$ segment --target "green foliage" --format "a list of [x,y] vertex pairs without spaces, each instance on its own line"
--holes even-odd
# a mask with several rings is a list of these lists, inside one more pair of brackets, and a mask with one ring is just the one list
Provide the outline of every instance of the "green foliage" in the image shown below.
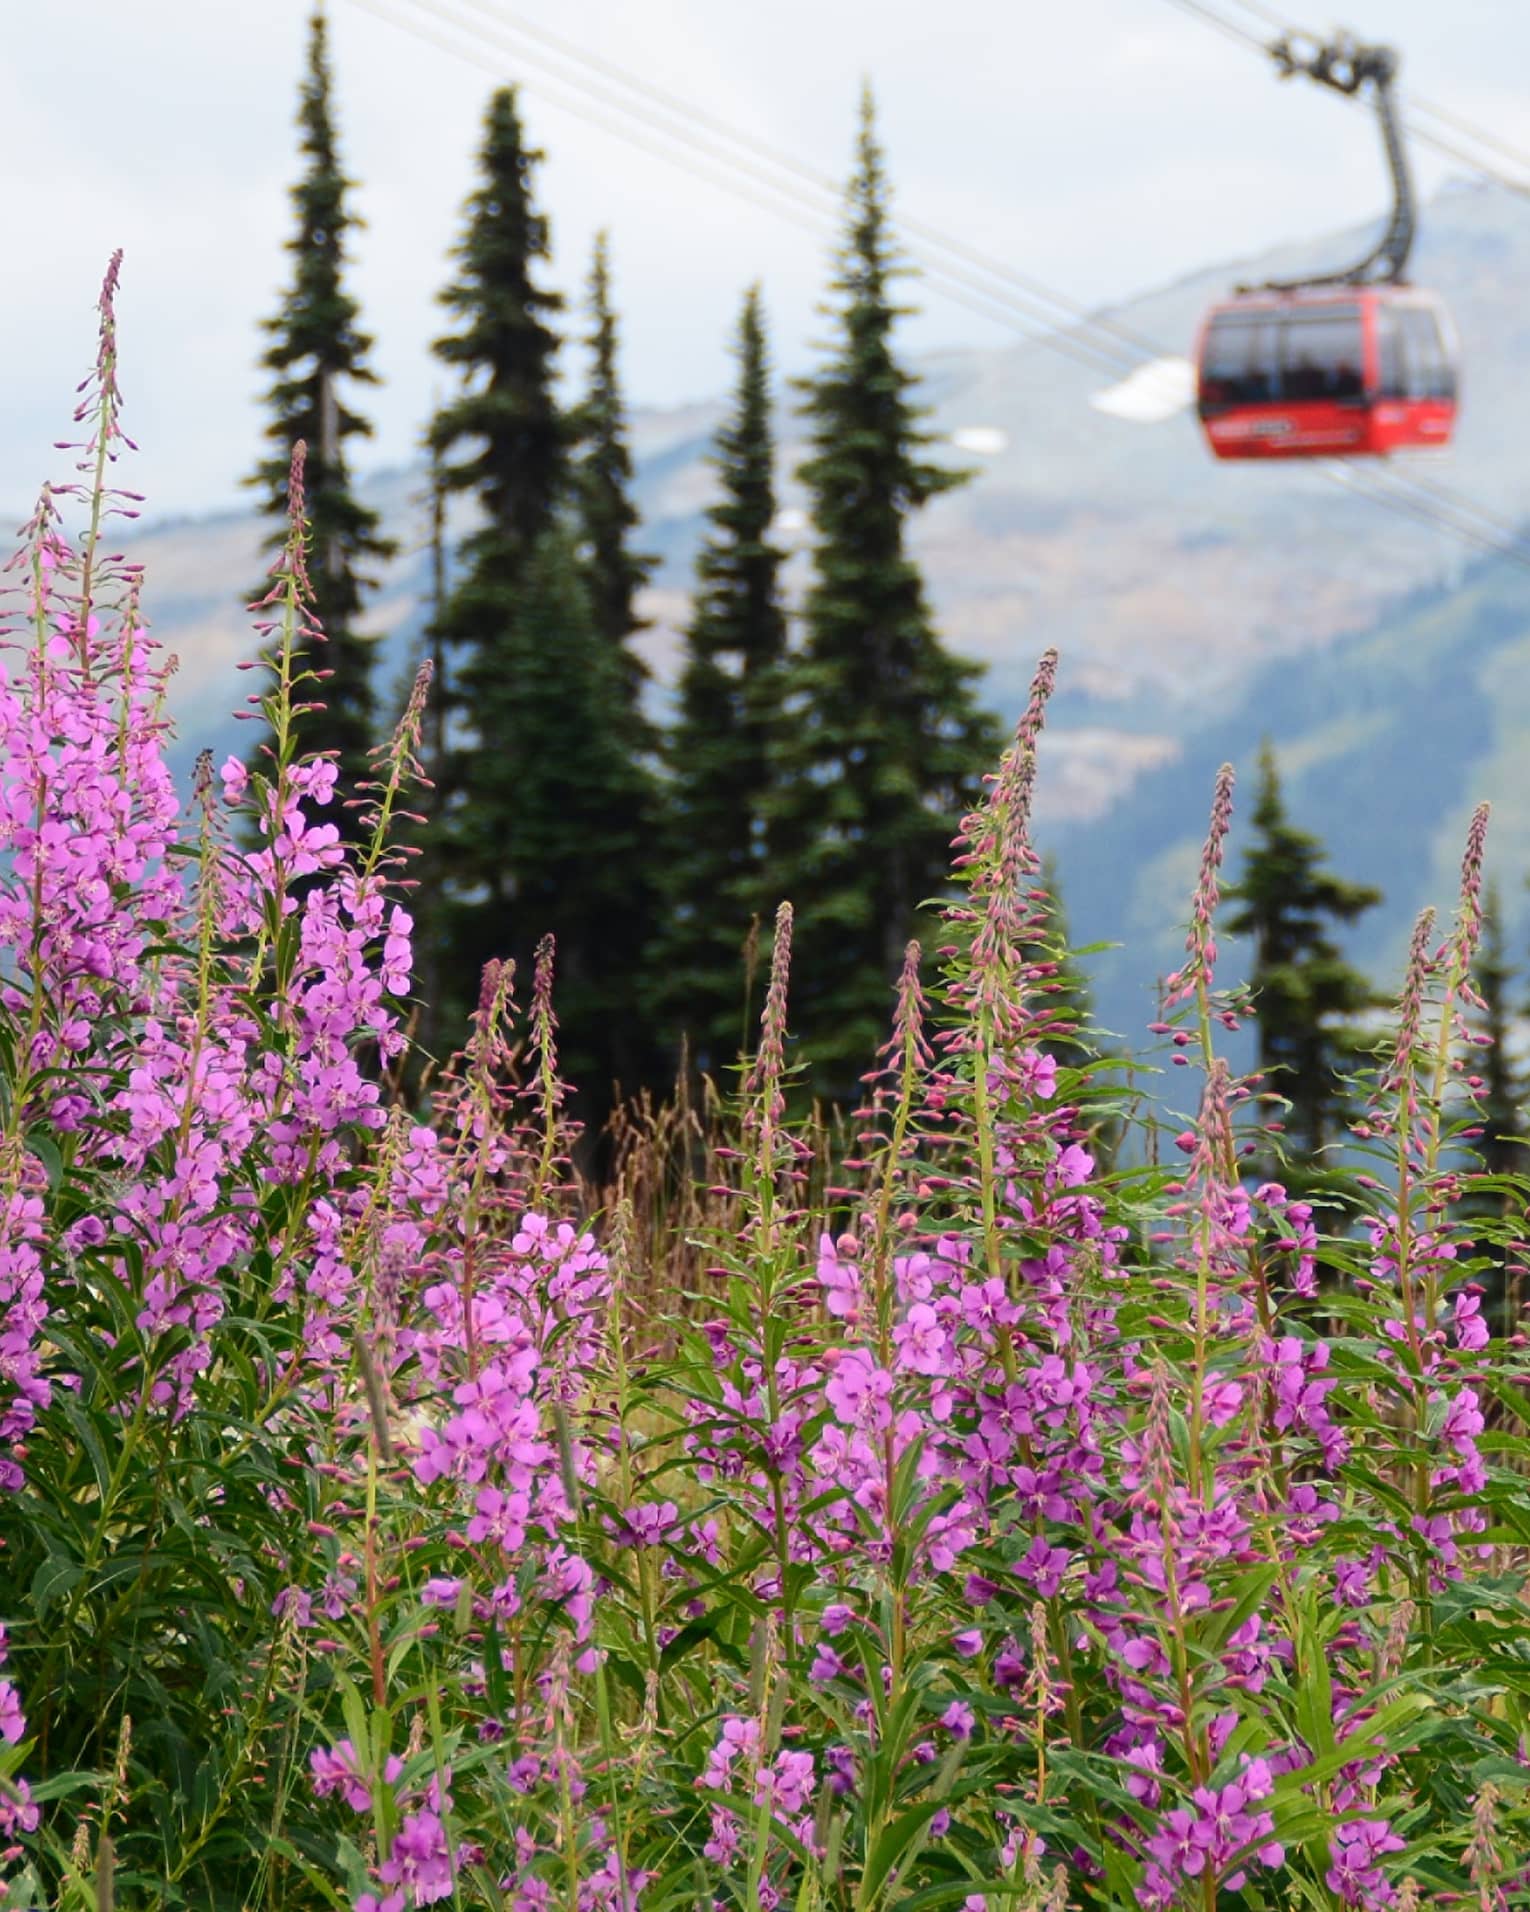
[[630,1011],[653,913],[650,847],[657,830],[655,782],[631,750],[621,663],[596,626],[571,527],[559,521],[543,535],[519,584],[516,605],[501,642],[479,648],[461,669],[461,692],[473,714],[474,749],[461,786],[447,804],[441,849],[446,860],[445,939],[456,975],[476,978],[491,959],[513,958],[525,995],[536,945],[546,933],[556,936],[560,1010],[572,1038],[563,1051],[567,1070],[601,1114],[614,1079],[633,1090],[652,1068],[652,1042]]
[[546,223],[531,194],[539,155],[524,143],[513,89],[490,100],[480,162],[482,182],[469,199],[456,279],[441,296],[460,326],[435,349],[461,377],[461,391],[432,420],[430,443],[444,492],[470,492],[483,517],[456,555],[455,580],[433,630],[444,664],[446,720],[432,852],[441,860],[435,930],[444,951],[439,1017],[447,1028],[473,1005],[484,963],[512,955],[527,986],[533,949],[547,930],[560,936],[560,970],[588,1012],[590,1090],[606,1089],[620,1029],[600,1021],[614,967],[629,961],[647,921],[624,914],[606,938],[598,927],[603,902],[630,902],[641,881],[643,829],[650,810],[645,777],[629,759],[629,703],[619,655],[599,632],[564,511],[570,492],[567,428],[553,391],[560,297],[537,284],[536,271],[550,254]]
[[[469,493],[482,515],[455,555],[455,582],[438,608],[429,634],[438,652],[436,692],[440,745],[433,765],[440,803],[459,798],[473,806],[485,732],[476,722],[472,690],[486,676],[504,675],[509,630],[521,606],[523,576],[541,539],[553,525],[567,488],[567,432],[553,390],[561,295],[541,288],[534,275],[549,255],[548,226],[533,202],[534,173],[542,154],[525,146],[514,90],[502,89],[490,101],[479,159],[482,182],[467,200],[463,235],[454,251],[459,273],[439,295],[459,326],[436,342],[434,351],[459,377],[459,391],[438,410],[428,428],[433,488],[441,499]],[[456,1007],[476,997],[476,976],[461,977]],[[464,869],[460,847],[451,856],[455,873],[472,882],[480,872]]]
[[[25,1488],[0,1504],[0,1599],[7,1614],[37,1616],[11,1663],[37,1701],[28,1724],[53,1796],[83,1795],[75,1809],[114,1825],[118,1903],[240,1912],[274,1868],[266,1840],[279,1828],[294,1774],[311,1648],[280,1620],[279,1596],[311,1544],[306,1522],[320,1515],[324,1496],[305,1463],[320,1429],[303,1416],[275,1416],[271,1377],[303,1360],[299,1324],[272,1300],[273,1258],[264,1244],[225,1293],[227,1307],[206,1348],[212,1379],[178,1420],[144,1398],[188,1339],[145,1335],[139,1323],[144,1272],[138,1256],[88,1248],[74,1259],[69,1321],[56,1335],[58,1354],[80,1378],[30,1441]],[[251,1150],[243,1193],[272,1234],[301,1228],[302,1190],[262,1191],[263,1151]],[[102,1198],[86,1178],[69,1178],[58,1213],[63,1225]]]
[[1340,879],[1323,868],[1325,852],[1317,836],[1293,826],[1286,813],[1273,749],[1266,743],[1260,754],[1260,785],[1252,818],[1256,837],[1245,853],[1241,879],[1225,893],[1238,906],[1225,925],[1230,934],[1252,938],[1255,950],[1250,978],[1257,1020],[1260,1063],[1273,1091],[1290,1102],[1285,1132],[1294,1158],[1319,1166],[1323,1150],[1334,1140],[1346,1105],[1345,1079],[1365,1045],[1352,1020],[1378,1002],[1372,986],[1343,956],[1324,924],[1350,923],[1382,900],[1378,889]]
[[1521,973],[1509,958],[1505,941],[1501,900],[1496,886],[1489,885],[1484,896],[1482,938],[1472,976],[1481,999],[1477,1032],[1484,1041],[1481,1056],[1483,1136],[1479,1147],[1484,1170],[1494,1176],[1522,1173],[1526,1166],[1525,1077],[1514,1052],[1515,986]]
[[359,306],[344,286],[348,234],[363,224],[347,203],[352,184],[341,169],[333,120],[325,18],[318,10],[311,19],[307,74],[301,91],[298,117],[307,169],[291,191],[297,228],[287,247],[295,262],[292,283],[280,312],[264,324],[273,341],[260,361],[275,377],[267,398],[272,417],[266,433],[275,448],[247,481],[262,491],[266,510],[279,523],[268,542],[273,549],[284,543],[292,446],[301,439],[307,446],[305,478],[314,610],[327,641],[309,660],[312,668],[329,674],[316,693],[323,706],[301,713],[298,720],[304,750],[334,752],[339,762],[341,797],[353,794],[358,780],[366,777],[375,736],[374,641],[356,629],[367,588],[366,565],[392,556],[395,544],[379,535],[379,516],[354,495],[345,449],[349,439],[371,436],[371,422],[342,401],[343,385],[376,383],[367,361],[372,341],[357,325]]
[[621,658],[628,699],[636,720],[649,671],[629,647],[630,638],[645,627],[634,602],[657,560],[631,550],[631,539],[641,520],[631,493],[633,474],[625,408],[617,365],[617,322],[612,303],[607,234],[597,234],[589,286],[591,376],[588,392],[573,421],[579,449],[576,476],[584,562],[596,628]]
[[[506,88],[492,96],[480,156],[481,183],[467,201],[464,233],[454,252],[459,274],[440,295],[459,327],[436,342],[434,351],[461,379],[460,391],[437,412],[428,434],[447,493],[471,493],[482,507],[487,522],[463,547],[463,567],[471,574],[482,569],[498,594],[507,594],[554,516],[567,485],[567,430],[556,404],[552,382],[560,341],[553,325],[564,300],[535,281],[536,268],[549,257],[548,224],[533,202],[534,172],[543,155],[524,145],[515,90]],[[451,644],[476,645],[492,641],[494,621],[480,586],[449,603],[438,635]]]
[[778,886],[796,904],[803,969],[796,1014],[822,1086],[845,1094],[877,1038],[885,998],[920,903],[945,889],[951,836],[1000,746],[996,726],[973,698],[977,669],[952,657],[937,637],[905,534],[910,515],[963,478],[931,460],[911,375],[895,356],[892,335],[900,315],[893,284],[901,272],[890,227],[890,192],[868,92],[863,102],[856,168],[849,187],[846,233],[833,283],[835,335],[829,362],[803,387],[814,453],[798,472],[811,494],[816,543],[804,645],[791,662],[781,754],[782,787],[771,803]]
[[660,1012],[667,1026],[686,1036],[699,1066],[716,1073],[745,1045],[743,950],[752,922],[768,920],[779,898],[771,894],[775,872],[767,821],[774,774],[773,748],[779,745],[787,626],[779,578],[785,554],[770,539],[776,504],[770,379],[764,317],[757,287],[745,298],[737,339],[738,376],[732,413],[718,433],[714,460],[722,495],[708,509],[709,533],[697,559],[694,607],[679,681],[677,718],[668,738],[672,842],[666,877],[667,921],[654,976]]
[[1515,1055],[1514,992],[1520,973],[1507,954],[1499,892],[1490,884],[1484,895],[1481,942],[1472,973],[1478,999],[1472,1024],[1479,1051],[1481,1133],[1475,1140],[1476,1172],[1467,1174],[1456,1212],[1467,1225],[1478,1224],[1483,1231],[1477,1249],[1483,1261],[1480,1277],[1486,1290],[1486,1304],[1501,1332],[1508,1332],[1521,1311],[1522,1256],[1506,1254],[1498,1232],[1513,1216],[1519,1182],[1529,1164],[1523,1067]]
[[1088,1038],[1094,1022],[1093,995],[1089,975],[1073,945],[1066,905],[1062,894],[1055,859],[1043,860],[1038,907],[1042,920],[1034,937],[1028,940],[1027,954],[1044,969],[1039,985],[1051,1002],[1057,1021],[1056,1032],[1045,1037],[1039,1046],[1065,1068],[1083,1068],[1098,1052]]

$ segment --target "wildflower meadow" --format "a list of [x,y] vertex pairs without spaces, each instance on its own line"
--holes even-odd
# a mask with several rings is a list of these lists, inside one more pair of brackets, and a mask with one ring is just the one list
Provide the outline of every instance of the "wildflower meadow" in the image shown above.
[[[1350,1148],[1308,1200],[1287,1194],[1271,1088],[1232,1074],[1216,1045],[1251,1009],[1216,983],[1218,872],[1235,793],[1219,781],[1186,943],[1151,1050],[1125,1066],[1084,1056],[1027,826],[1054,657],[954,847],[952,892],[908,957],[854,1116],[820,1120],[796,1092],[789,901],[776,917],[765,1008],[747,1055],[709,1100],[631,1116],[599,1187],[583,1178],[558,1058],[557,951],[544,943],[534,975],[492,963],[456,1055],[437,1069],[412,1053],[411,817],[426,677],[344,820],[332,760],[296,755],[293,715],[316,697],[300,449],[290,477],[291,529],[252,629],[268,767],[203,762],[187,792],[167,772],[166,660],[148,632],[153,584],[128,563],[112,271],[81,411],[78,482],[46,490],[15,551],[0,697],[0,1820],[5,1908],[571,1912],[1318,1908],[1530,1906],[1530,1366],[1514,1314],[1483,1306],[1490,1270],[1517,1296],[1525,1188],[1478,1171],[1473,1002],[1486,812],[1473,822],[1453,915],[1418,922],[1400,1002]],[[1139,1093],[1160,1063],[1154,1096],[1189,1113],[1164,1129]]]

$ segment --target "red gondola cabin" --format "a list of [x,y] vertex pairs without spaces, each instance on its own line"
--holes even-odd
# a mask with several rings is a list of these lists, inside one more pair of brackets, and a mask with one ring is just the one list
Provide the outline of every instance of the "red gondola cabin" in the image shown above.
[[1457,350],[1448,314],[1437,299],[1408,285],[1384,284],[1253,290],[1212,308],[1203,326],[1197,354],[1199,415],[1212,451],[1221,460],[1382,455],[1397,450],[1448,444],[1457,414]]

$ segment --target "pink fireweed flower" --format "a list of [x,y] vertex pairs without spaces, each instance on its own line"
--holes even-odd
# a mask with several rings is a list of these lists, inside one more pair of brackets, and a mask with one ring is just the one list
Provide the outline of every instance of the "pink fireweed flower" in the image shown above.
[[1453,1307],[1453,1323],[1458,1347],[1463,1351],[1476,1352],[1487,1346],[1490,1340],[1489,1329],[1481,1314],[1482,1301],[1480,1294],[1464,1291],[1456,1295]]
[[1125,1788],[1130,1795],[1153,1809],[1160,1804],[1163,1749],[1156,1737],[1132,1737],[1130,1742],[1117,1748],[1115,1740],[1111,1741],[1111,1749],[1134,1769],[1125,1779]]
[[962,1700],[952,1701],[941,1716],[940,1724],[957,1739],[964,1740],[971,1738],[975,1725],[975,1715],[972,1707]]
[[247,793],[249,785],[249,774],[246,766],[239,758],[230,756],[225,762],[220,771],[224,800],[231,807],[241,803]]
[[1061,1590],[1063,1578],[1070,1563],[1070,1557],[1064,1549],[1052,1546],[1042,1535],[1036,1535],[1026,1553],[1016,1564],[1015,1571],[1032,1585],[1039,1596],[1044,1599],[1054,1598]]
[[840,1423],[869,1431],[880,1431],[891,1425],[892,1376],[875,1365],[868,1353],[852,1349],[835,1365],[824,1391]]
[[731,1865],[739,1850],[741,1839],[741,1826],[736,1816],[723,1807],[714,1805],[710,1817],[710,1835],[703,1847],[704,1856],[722,1866]]
[[626,1546],[651,1547],[663,1544],[675,1534],[679,1525],[677,1505],[673,1502],[667,1501],[631,1507],[623,1511],[615,1535],[618,1544]]
[[1057,1064],[1055,1057],[1045,1052],[1030,1050],[1021,1053],[1015,1060],[1014,1073],[1022,1092],[1039,1100],[1050,1100],[1056,1092]]
[[450,1898],[453,1890],[452,1868],[443,1823],[437,1811],[423,1808],[407,1815],[394,1836],[390,1858],[378,1866],[378,1874],[385,1884],[406,1886],[416,1907]]
[[1356,1819],[1340,1826],[1330,1838],[1330,1855],[1333,1862],[1325,1876],[1328,1887],[1345,1906],[1361,1907],[1367,1912],[1393,1904],[1396,1893],[1379,1866],[1382,1856],[1405,1849],[1406,1842],[1392,1831],[1388,1821],[1379,1819]]
[[858,1318],[860,1304],[860,1271],[853,1254],[856,1245],[853,1237],[842,1236],[837,1240],[826,1231],[820,1235],[817,1262],[817,1277],[825,1292],[825,1306],[831,1316],[853,1322]]
[[7,1742],[14,1744],[22,1739],[25,1733],[26,1725],[18,1691],[9,1680],[0,1680],[0,1732]]
[[810,1805],[816,1785],[813,1755],[808,1752],[785,1750],[778,1754],[773,1766],[759,1766],[755,1774],[753,1804],[757,1807],[768,1807],[777,1814],[788,1817],[800,1814]]
[[1257,1804],[1273,1790],[1274,1778],[1266,1760],[1250,1759],[1237,1779],[1220,1788],[1198,1787],[1188,1805],[1171,1809],[1144,1843],[1148,1861],[1142,1881],[1147,1904],[1165,1908],[1176,1901],[1182,1884],[1206,1874],[1232,1891],[1246,1883],[1242,1863],[1228,1870],[1235,1857],[1252,1845],[1259,1865],[1272,1869],[1284,1864],[1284,1847],[1273,1838],[1274,1816]]
[[[336,1791],[353,1810],[359,1813],[371,1811],[373,1800],[370,1779],[362,1773],[354,1746],[349,1739],[342,1739],[332,1748],[314,1747],[309,1760],[315,1794],[321,1798]],[[394,1785],[403,1772],[403,1760],[397,1756],[390,1756],[385,1764],[384,1777],[388,1784]]]
[[821,1641],[816,1645],[814,1656],[809,1669],[809,1679],[816,1684],[824,1684],[846,1674],[846,1664],[836,1650]]
[[14,1778],[0,1782],[0,1838],[13,1839],[20,1835],[36,1833],[40,1822],[40,1809],[33,1799],[29,1785],[24,1779]]
[[730,1786],[732,1766],[740,1754],[752,1754],[759,1743],[760,1728],[758,1719],[729,1715],[721,1723],[719,1738],[709,1754],[700,1776],[700,1784],[716,1790],[725,1790]]
[[928,1376],[934,1376],[946,1372],[951,1358],[948,1335],[934,1308],[927,1303],[920,1302],[913,1305],[903,1320],[893,1327],[893,1337],[899,1368]]

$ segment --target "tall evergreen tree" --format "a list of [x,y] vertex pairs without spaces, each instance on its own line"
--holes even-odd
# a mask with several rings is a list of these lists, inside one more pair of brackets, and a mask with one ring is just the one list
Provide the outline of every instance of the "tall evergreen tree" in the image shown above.
[[444,490],[472,494],[483,520],[463,543],[436,630],[450,668],[441,804],[435,830],[444,886],[438,912],[448,995],[459,1013],[474,1001],[483,965],[492,957],[511,957],[528,992],[536,943],[549,931],[558,939],[557,984],[565,1056],[588,1118],[604,1115],[613,1079],[635,1088],[650,1064],[645,1032],[633,1011],[643,946],[652,926],[648,849],[655,829],[653,777],[637,758],[625,670],[598,624],[579,548],[569,429],[552,392],[560,299],[538,283],[538,266],[549,256],[549,227],[533,203],[532,180],[539,155],[525,146],[513,91],[501,90],[490,103],[481,158],[482,182],[469,201],[456,278],[442,296],[458,325],[435,349],[463,382],[432,423],[431,442]]
[[650,672],[629,647],[629,639],[647,625],[635,608],[635,599],[657,561],[631,549],[631,537],[641,522],[632,494],[633,471],[625,407],[617,364],[617,323],[612,303],[607,235],[602,231],[596,238],[589,288],[591,382],[574,422],[581,447],[577,470],[580,511],[590,592],[597,629],[620,657],[629,704],[637,711]]
[[[543,154],[524,145],[515,92],[506,87],[491,99],[480,154],[481,184],[467,201],[464,233],[454,252],[459,271],[439,296],[458,324],[432,348],[460,377],[459,393],[437,410],[428,437],[445,494],[472,493],[483,511],[483,525],[465,540],[457,561],[458,584],[448,597],[436,634],[445,645],[475,652],[502,640],[517,607],[518,585],[533,552],[552,524],[568,484],[568,432],[554,395],[555,362],[561,343],[554,324],[563,307],[562,296],[536,283],[536,268],[549,258],[548,221],[535,209],[532,180]],[[461,701],[454,684],[450,700]]]
[[673,841],[667,863],[667,923],[656,972],[661,1015],[667,1026],[685,1035],[701,1068],[716,1072],[737,1054],[741,1029],[742,951],[753,916],[768,922],[775,903],[764,812],[773,776],[772,748],[779,735],[787,625],[779,578],[785,555],[769,538],[776,511],[772,406],[765,326],[758,287],[744,301],[737,341],[738,376],[732,413],[718,432],[713,456],[721,493],[707,514],[711,528],[698,556],[693,611],[678,688],[678,718],[668,741]]
[[557,991],[565,1065],[581,1092],[584,1115],[603,1116],[614,1080],[630,1091],[641,1085],[653,1065],[652,1042],[634,1011],[645,940],[653,920],[651,844],[655,828],[653,777],[631,752],[620,662],[598,631],[571,525],[558,520],[542,535],[522,574],[516,605],[501,643],[477,647],[462,668],[462,694],[475,715],[472,772],[454,801],[450,822],[458,878],[447,904],[447,942],[461,977],[477,977],[490,957],[512,957],[528,990],[536,943],[549,931],[557,938]]
[[1345,1100],[1344,1075],[1357,1058],[1364,1041],[1353,1029],[1353,1019],[1378,1000],[1369,981],[1345,960],[1325,925],[1351,923],[1382,900],[1380,890],[1338,878],[1324,868],[1326,852],[1319,839],[1289,822],[1272,747],[1266,741],[1259,756],[1260,787],[1252,817],[1256,838],[1246,851],[1241,876],[1225,893],[1237,911],[1225,919],[1228,932],[1254,940],[1251,986],[1254,992],[1260,1062],[1273,1090],[1291,1103],[1285,1129],[1294,1166],[1310,1162],[1335,1136]]
[[347,440],[371,435],[371,423],[343,402],[343,386],[377,382],[366,360],[373,342],[357,325],[359,306],[344,286],[347,235],[363,223],[347,204],[352,185],[341,168],[335,134],[325,16],[317,9],[310,22],[308,61],[297,116],[306,168],[291,193],[298,224],[287,248],[295,262],[292,283],[280,311],[263,325],[272,340],[260,363],[275,376],[269,391],[271,455],[260,463],[247,482],[262,489],[266,511],[279,522],[267,543],[275,549],[284,539],[292,446],[306,440],[305,491],[312,536],[311,576],[316,610],[328,642],[304,662],[329,676],[314,696],[324,705],[303,715],[297,728],[301,749],[336,753],[342,799],[367,772],[375,725],[374,644],[355,628],[370,580],[365,567],[391,556],[396,546],[379,533],[379,515],[355,498],[345,452]]
[[912,374],[898,361],[891,336],[900,315],[893,283],[902,272],[890,227],[890,194],[869,91],[863,100],[857,162],[848,193],[847,229],[833,282],[835,339],[827,365],[803,386],[813,454],[799,471],[812,499],[816,575],[807,600],[805,643],[793,660],[779,799],[773,804],[781,889],[797,906],[794,1018],[823,1090],[848,1095],[886,1030],[892,984],[918,905],[946,886],[952,835],[1002,742],[995,722],[974,700],[976,670],[941,646],[905,539],[910,516],[963,477],[931,461]]
[[[463,234],[454,251],[457,272],[440,296],[457,324],[433,349],[459,377],[458,390],[437,410],[428,430],[434,491],[442,509],[450,495],[471,493],[482,518],[455,555],[452,584],[436,610],[431,635],[440,659],[432,773],[437,786],[431,823],[433,886],[425,901],[427,939],[439,950],[439,1028],[450,1033],[477,998],[479,969],[488,956],[506,954],[500,849],[513,820],[504,814],[503,749],[478,700],[482,685],[508,683],[519,660],[515,637],[532,556],[553,528],[568,485],[566,431],[553,391],[561,297],[537,282],[538,269],[549,257],[548,226],[533,199],[534,172],[541,155],[524,144],[515,93],[505,88],[490,99],[480,157],[481,182],[467,201]],[[565,723],[557,732],[571,757],[580,749],[577,734]]]

